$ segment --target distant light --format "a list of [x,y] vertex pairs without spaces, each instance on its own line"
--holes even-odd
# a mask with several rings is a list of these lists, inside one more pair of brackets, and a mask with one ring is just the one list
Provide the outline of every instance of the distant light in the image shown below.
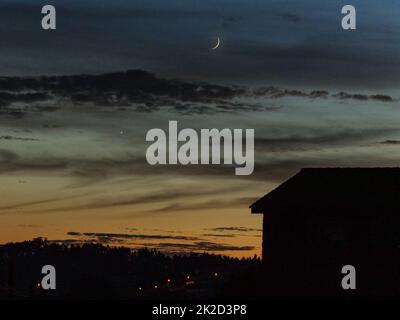
[[215,277],[218,277],[219,274],[216,272],[214,274]]
[[189,275],[185,278],[190,279],[190,275]]
[[154,289],[158,289],[158,285],[154,285]]
[[171,281],[171,279],[168,278],[167,281],[169,284]]
[[140,291],[143,289],[140,287],[137,289]]
[[41,284],[39,283],[37,283],[37,287],[40,288],[41,286]]

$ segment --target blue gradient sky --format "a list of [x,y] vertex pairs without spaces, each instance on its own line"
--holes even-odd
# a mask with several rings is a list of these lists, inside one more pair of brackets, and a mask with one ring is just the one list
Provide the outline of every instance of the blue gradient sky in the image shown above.
[[[287,0],[274,1],[236,0],[109,1],[70,1],[56,0],[52,2],[58,10],[58,29],[54,32],[46,32],[40,29],[40,1],[17,0],[4,0],[0,5],[0,43],[2,50],[0,57],[1,74],[16,75],[49,74],[96,73],[137,68],[142,68],[164,75],[212,81],[258,83],[267,81],[276,84],[303,86],[316,85],[332,88],[351,86],[361,88],[382,88],[397,87],[393,84],[399,80],[400,44],[400,8],[396,1],[388,0],[383,1],[357,0],[351,1],[358,11],[358,31],[344,32],[341,28],[341,8],[347,1]],[[209,50],[218,35],[222,40],[222,48],[215,53]]]

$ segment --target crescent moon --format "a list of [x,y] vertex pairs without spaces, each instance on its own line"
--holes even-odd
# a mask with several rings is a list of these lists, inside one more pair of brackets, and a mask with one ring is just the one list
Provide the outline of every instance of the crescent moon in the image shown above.
[[220,46],[221,42],[219,36],[217,39],[217,44],[213,47],[210,49],[215,50]]

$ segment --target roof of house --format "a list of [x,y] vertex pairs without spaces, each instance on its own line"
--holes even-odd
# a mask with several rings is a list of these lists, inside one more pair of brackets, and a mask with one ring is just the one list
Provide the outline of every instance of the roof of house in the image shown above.
[[287,207],[305,208],[316,207],[369,207],[374,206],[393,209],[400,208],[400,168],[304,168],[298,173],[258,200],[250,206],[252,213],[263,213],[269,210]]

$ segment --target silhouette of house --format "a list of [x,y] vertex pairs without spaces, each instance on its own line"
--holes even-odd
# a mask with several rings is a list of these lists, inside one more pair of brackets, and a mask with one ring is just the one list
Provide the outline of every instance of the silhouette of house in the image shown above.
[[[301,274],[312,274],[315,281],[306,284],[311,287],[321,281],[331,281],[329,290],[340,288],[341,268],[345,265],[354,265],[357,271],[365,281],[360,284],[363,293],[374,294],[381,292],[391,294],[400,290],[399,271],[400,220],[400,168],[308,168],[301,171],[250,206],[251,213],[263,213],[263,260],[266,266],[274,266],[281,271],[293,276]],[[302,285],[306,286],[304,280]]]

